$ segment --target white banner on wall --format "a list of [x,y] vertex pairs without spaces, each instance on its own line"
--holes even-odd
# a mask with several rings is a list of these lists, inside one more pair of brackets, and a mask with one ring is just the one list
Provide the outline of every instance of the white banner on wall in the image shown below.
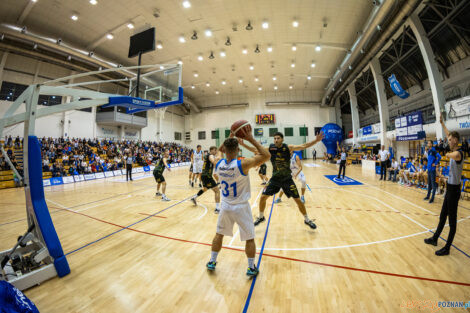
[[462,98],[447,102],[445,105],[445,109],[448,117],[451,118],[459,117],[463,116],[470,115],[470,96],[466,96],[468,97],[462,97]]
[[121,170],[115,170],[114,172],[113,170],[114,176],[121,176],[122,174]]
[[85,180],[84,175],[74,175],[73,177],[75,182],[85,181],[83,180]]
[[95,173],[95,178],[98,179],[104,178],[105,176],[103,172],[97,172],[99,173]]
[[84,176],[85,180],[92,180],[96,179],[95,176],[95,174],[85,174]]
[[75,182],[73,177],[71,176],[67,176],[62,178],[63,179],[63,183],[66,184],[73,183]]
[[104,173],[106,178],[110,177],[114,177],[114,175],[112,171],[108,171]]

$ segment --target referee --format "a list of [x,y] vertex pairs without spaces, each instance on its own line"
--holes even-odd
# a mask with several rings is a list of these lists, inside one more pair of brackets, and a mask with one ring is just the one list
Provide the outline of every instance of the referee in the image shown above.
[[344,180],[347,160],[347,153],[345,147],[344,147],[341,149],[338,141],[337,143],[337,147],[341,152],[340,163],[339,170],[337,178],[339,179],[341,175],[341,171],[343,171],[343,178]]
[[130,180],[129,179],[129,177],[131,181],[133,181],[132,176],[132,170],[133,158],[132,153],[133,152],[129,151],[126,158],[126,181]]
[[436,251],[435,254],[439,256],[448,255],[456,232],[458,203],[460,198],[461,188],[460,184],[464,161],[464,156],[462,150],[458,148],[459,141],[460,137],[458,132],[449,132],[444,123],[442,115],[441,114],[440,121],[448,140],[451,151],[446,154],[446,157],[449,158],[449,171],[447,187],[440,215],[438,226],[433,236],[424,240],[425,243],[437,246],[437,241],[445,225],[445,223],[448,215],[450,228],[448,238],[445,246],[441,249]]

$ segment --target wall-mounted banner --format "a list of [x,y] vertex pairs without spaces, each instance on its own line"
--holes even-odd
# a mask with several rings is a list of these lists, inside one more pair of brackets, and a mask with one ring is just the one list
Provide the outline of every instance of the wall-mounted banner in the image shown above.
[[63,183],[62,177],[52,177],[54,178],[50,178],[51,184],[52,185],[62,185]]
[[84,175],[74,175],[73,178],[74,176],[74,181],[76,182],[80,182],[85,180]]
[[372,126],[365,126],[367,127],[363,127],[362,130],[362,135],[368,135],[372,134]]
[[388,79],[392,90],[396,95],[403,99],[405,99],[409,97],[409,93],[404,90],[399,83],[396,78],[394,74],[392,74]]
[[423,126],[422,115],[421,111],[409,114],[404,117],[397,118],[395,121],[396,133],[396,141],[420,140],[425,138],[425,133],[423,130]]
[[67,177],[62,177],[63,183],[66,184],[73,183],[75,182],[73,177],[71,176],[65,176]]
[[445,110],[449,118],[453,118],[470,115],[470,96],[466,96],[468,97],[464,97],[451,101],[447,102],[445,105]]
[[114,175],[112,171],[108,171],[104,173],[106,178],[110,177],[114,177]]
[[92,180],[96,179],[95,174],[85,174],[84,176],[85,180]]
[[104,178],[105,176],[103,172],[99,172],[95,174],[95,178],[98,179]]

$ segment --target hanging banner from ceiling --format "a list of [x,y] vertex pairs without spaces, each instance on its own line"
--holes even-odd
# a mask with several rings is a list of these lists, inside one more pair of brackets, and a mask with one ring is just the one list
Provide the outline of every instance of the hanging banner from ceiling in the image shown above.
[[409,97],[409,93],[405,91],[397,80],[394,74],[392,74],[388,79],[392,90],[396,95],[403,99],[405,99]]

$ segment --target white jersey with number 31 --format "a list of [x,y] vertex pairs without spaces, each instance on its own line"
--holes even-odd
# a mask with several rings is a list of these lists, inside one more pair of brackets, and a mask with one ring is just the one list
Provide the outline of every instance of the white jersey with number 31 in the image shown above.
[[250,181],[248,176],[243,172],[240,160],[234,159],[228,163],[226,159],[221,159],[217,164],[215,169],[215,173],[219,176],[220,186],[221,186],[222,202],[234,205],[236,204],[245,203],[249,200],[251,196],[250,187]]

